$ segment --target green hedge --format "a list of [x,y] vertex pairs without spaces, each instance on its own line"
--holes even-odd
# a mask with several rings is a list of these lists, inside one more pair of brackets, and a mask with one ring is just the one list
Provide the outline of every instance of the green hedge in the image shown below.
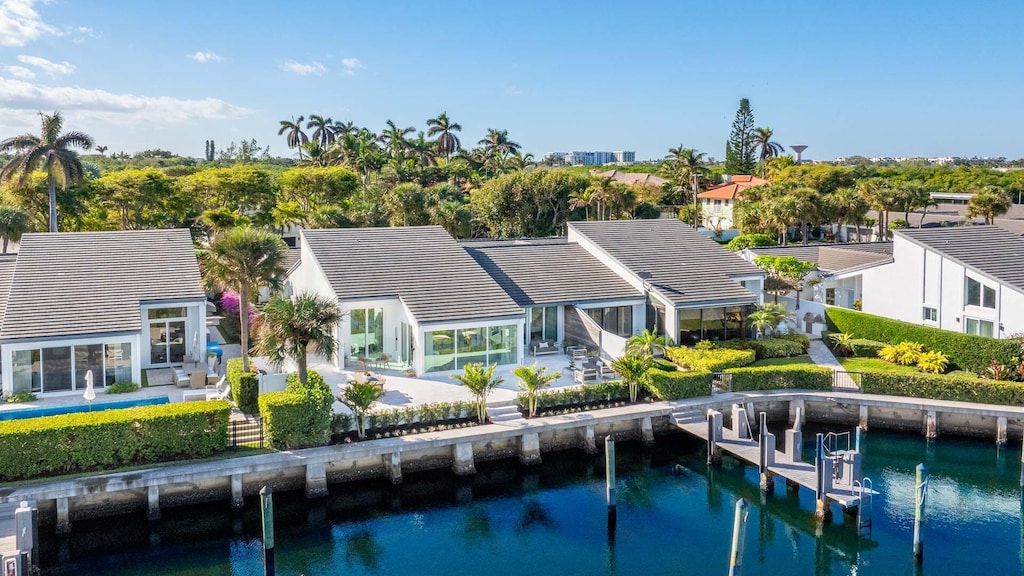
[[904,396],[945,400],[1007,405],[1024,405],[1024,383],[965,377],[952,377],[948,375],[894,373],[878,371],[864,371],[862,377],[862,389],[864,393]]
[[732,340],[720,343],[719,346],[742,350],[753,350],[757,359],[780,358],[798,356],[807,352],[799,341],[794,340],[787,338],[764,338],[756,340]]
[[828,306],[826,310],[826,319],[830,331],[845,332],[857,337],[889,343],[896,343],[904,341],[920,342],[927,349],[944,353],[955,367],[977,373],[984,371],[994,359],[999,364],[1014,366],[1020,364],[1021,344],[1015,340],[1004,340],[971,335],[928,327],[868,314],[857,311]]
[[171,460],[207,457],[225,450],[227,445],[227,429],[230,407],[226,401],[180,403],[53,416],[0,422],[0,444],[3,448],[3,456],[0,460],[0,481],[22,480],[28,478],[113,469],[129,465],[146,464]]
[[854,338],[850,341],[855,350],[855,356],[860,357],[878,357],[878,352],[888,344],[874,340],[871,340],[863,338]]
[[263,394],[258,397],[258,407],[263,423],[266,436],[272,448],[281,450],[324,445],[329,441],[332,426],[331,409],[334,399],[329,387],[317,372],[309,371],[307,375],[307,383],[305,387],[299,382],[296,373],[288,374],[286,391]]
[[808,353],[810,346],[810,337],[805,334],[797,332],[789,332],[791,333],[777,334],[773,338],[786,340],[800,344],[803,350],[803,353]]
[[679,347],[668,347],[666,351],[666,356],[678,365],[690,370],[696,371],[719,372],[729,368],[739,367],[749,365],[755,361],[756,355],[753,350],[747,350],[728,348],[720,348],[709,350],[699,350],[695,348]]
[[831,390],[833,382],[832,369],[820,366],[804,364],[800,365],[789,365],[737,368],[725,370],[732,375],[732,391],[751,391],[789,389]]
[[226,370],[227,381],[231,388],[232,397],[239,410],[246,414],[256,414],[259,410],[258,398],[259,394],[259,387],[258,374],[253,371],[244,373],[241,358],[232,358],[227,361]]
[[657,369],[670,372],[678,370],[678,366],[670,360],[663,358],[657,358],[653,360],[653,367]]
[[664,371],[652,368],[649,372],[649,388],[656,397],[662,400],[673,400],[705,396],[709,396],[711,392],[711,376],[709,371]]

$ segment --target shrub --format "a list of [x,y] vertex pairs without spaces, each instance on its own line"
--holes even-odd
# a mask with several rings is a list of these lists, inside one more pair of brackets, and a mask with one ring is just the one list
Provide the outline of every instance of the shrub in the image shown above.
[[777,246],[778,244],[771,236],[764,234],[742,234],[735,237],[726,244],[726,248],[734,252],[753,247],[766,247]]
[[789,357],[803,354],[805,351],[800,343],[787,338],[763,338],[756,340],[734,340],[723,342],[721,347],[743,350],[753,350],[757,359]]
[[853,342],[854,339],[851,334],[845,333],[835,333],[829,335],[828,340],[834,352],[839,355],[844,356],[853,356],[856,352],[856,346]]
[[810,337],[805,334],[797,332],[788,332],[774,335],[774,338],[779,339],[786,340],[798,343],[801,346],[803,353],[808,353],[810,346]]
[[668,372],[675,371],[679,368],[677,365],[671,361],[663,358],[658,358],[653,360],[653,368]]
[[710,350],[700,350],[695,348],[679,347],[671,347],[666,349],[666,356],[678,365],[688,370],[710,372],[719,372],[729,368],[749,365],[755,361],[756,355],[753,350],[745,350],[730,348],[721,348]]
[[106,387],[106,394],[119,394],[130,393],[138,390],[139,386],[132,382],[116,382]]
[[966,334],[928,327],[835,307],[828,307],[824,313],[830,330],[854,333],[863,338],[884,342],[912,341],[922,343],[927,349],[945,353],[952,364],[959,368],[977,373],[986,369],[992,360],[1013,367],[1020,363],[1020,343],[1012,339],[1002,340]]
[[711,374],[707,371],[664,371],[657,369],[652,369],[649,373],[648,385],[653,395],[662,400],[673,400],[705,396],[709,396],[711,392]]
[[32,393],[28,391],[19,391],[13,393],[7,397],[7,403],[20,403],[36,401],[37,397]]
[[259,409],[258,399],[259,393],[259,384],[258,375],[255,371],[243,372],[242,358],[232,358],[227,361],[226,372],[227,381],[230,386],[233,400],[238,409],[246,414],[257,414]]
[[262,394],[258,399],[259,410],[268,444],[272,447],[280,450],[315,445],[319,443],[309,436],[308,432],[309,428],[306,415],[307,405],[305,399],[302,395],[285,391]]
[[[630,395],[629,386],[619,381],[612,381],[584,385],[571,388],[562,388],[540,392],[537,396],[537,410],[543,410],[557,407],[572,406],[581,406],[598,402],[619,401],[629,400]],[[528,403],[525,394],[518,394],[517,401],[521,410],[526,410]]]
[[864,393],[902,396],[1005,405],[1021,405],[1024,401],[1024,384],[1010,381],[1000,381],[977,378],[927,374],[899,374],[877,371],[865,371],[862,376],[861,386]]
[[859,338],[854,338],[849,342],[853,345],[855,357],[878,357],[878,352],[887,345],[885,343],[867,339]]
[[917,366],[921,371],[936,374],[940,374],[944,373],[948,364],[948,359],[943,353],[934,351],[929,351],[920,353],[917,360]]
[[749,391],[787,389],[831,390],[833,381],[832,370],[826,367],[806,364],[802,365],[789,365],[737,368],[725,370],[732,375],[732,391]]
[[908,366],[917,364],[918,359],[925,349],[922,344],[915,342],[909,342],[905,341],[895,345],[888,345],[879,350],[878,355],[882,359],[892,363]]
[[4,446],[4,457],[0,459],[0,480],[6,481],[98,470],[108,470],[128,465],[145,464],[185,458],[202,458],[225,450],[227,446],[227,426],[231,406],[222,401],[180,403],[64,415],[0,422],[0,445]]

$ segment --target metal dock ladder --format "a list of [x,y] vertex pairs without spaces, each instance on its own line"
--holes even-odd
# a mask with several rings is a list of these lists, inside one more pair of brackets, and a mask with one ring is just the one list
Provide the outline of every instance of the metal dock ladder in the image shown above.
[[871,478],[865,476],[861,481],[854,480],[853,484],[854,492],[860,499],[857,515],[857,524],[858,534],[866,533],[870,535],[871,531],[872,523],[873,495],[875,494]]

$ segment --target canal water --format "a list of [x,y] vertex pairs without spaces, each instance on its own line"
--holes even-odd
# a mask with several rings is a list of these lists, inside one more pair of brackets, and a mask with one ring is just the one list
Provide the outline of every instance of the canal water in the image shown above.
[[[401,487],[376,480],[332,486],[329,498],[310,502],[300,493],[275,493],[277,575],[498,576],[551,576],[727,574],[734,505],[739,496],[750,501],[743,569],[746,574],[827,575],[1013,575],[1022,574],[1021,502],[1018,485],[1021,445],[999,450],[991,442],[944,438],[929,443],[919,436],[871,431],[864,439],[864,472],[882,494],[873,501],[871,531],[859,535],[855,521],[836,508],[832,522],[819,527],[813,517],[813,496],[807,491],[789,495],[779,479],[774,495],[761,498],[756,471],[726,459],[721,467],[708,469],[699,443],[682,435],[662,436],[651,450],[628,442],[617,445],[619,502],[615,531],[609,531],[604,496],[603,457],[570,452],[544,455],[544,465],[529,470],[510,461],[479,464],[476,477],[460,480],[445,472],[409,474]],[[164,511],[164,519],[151,524],[141,515],[75,523],[69,537],[45,536],[42,551],[44,574],[84,576],[254,575],[263,573],[258,500],[252,499],[241,513],[231,513],[226,502]],[[918,571],[912,557],[914,466],[923,461],[931,472],[923,565]]]

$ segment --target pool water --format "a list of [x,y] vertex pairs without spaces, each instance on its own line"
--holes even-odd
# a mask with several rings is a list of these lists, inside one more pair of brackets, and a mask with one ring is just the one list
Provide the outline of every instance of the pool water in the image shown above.
[[[611,532],[605,505],[603,457],[570,452],[544,455],[544,465],[529,470],[512,461],[479,464],[477,476],[460,480],[445,472],[407,474],[405,484],[394,488],[382,480],[334,485],[328,498],[309,502],[299,493],[275,494],[277,575],[417,575],[640,575],[727,574],[734,503],[739,496],[750,500],[743,568],[746,574],[915,574],[912,549],[914,466],[923,461],[931,472],[922,574],[1022,574],[1021,501],[1018,486],[1020,444],[999,451],[991,442],[944,438],[928,443],[921,436],[872,432],[864,438],[864,471],[883,494],[873,502],[871,535],[860,537],[854,521],[836,508],[832,523],[819,527],[813,517],[813,496],[808,490],[789,495],[780,480],[773,495],[761,497],[756,470],[726,459],[721,467],[708,468],[699,442],[679,435],[660,438],[653,450],[624,442],[617,447],[619,500],[616,528]],[[165,511],[162,521],[149,524],[142,515],[76,523],[70,536],[43,538],[43,565],[45,573],[75,575],[242,575],[263,573],[258,500],[251,499],[243,512],[231,513],[226,502]]]
[[165,396],[153,397],[106,402],[37,408],[19,408],[0,411],[0,421],[33,418],[76,413],[95,412],[110,410],[165,404],[169,403],[169,397]]

